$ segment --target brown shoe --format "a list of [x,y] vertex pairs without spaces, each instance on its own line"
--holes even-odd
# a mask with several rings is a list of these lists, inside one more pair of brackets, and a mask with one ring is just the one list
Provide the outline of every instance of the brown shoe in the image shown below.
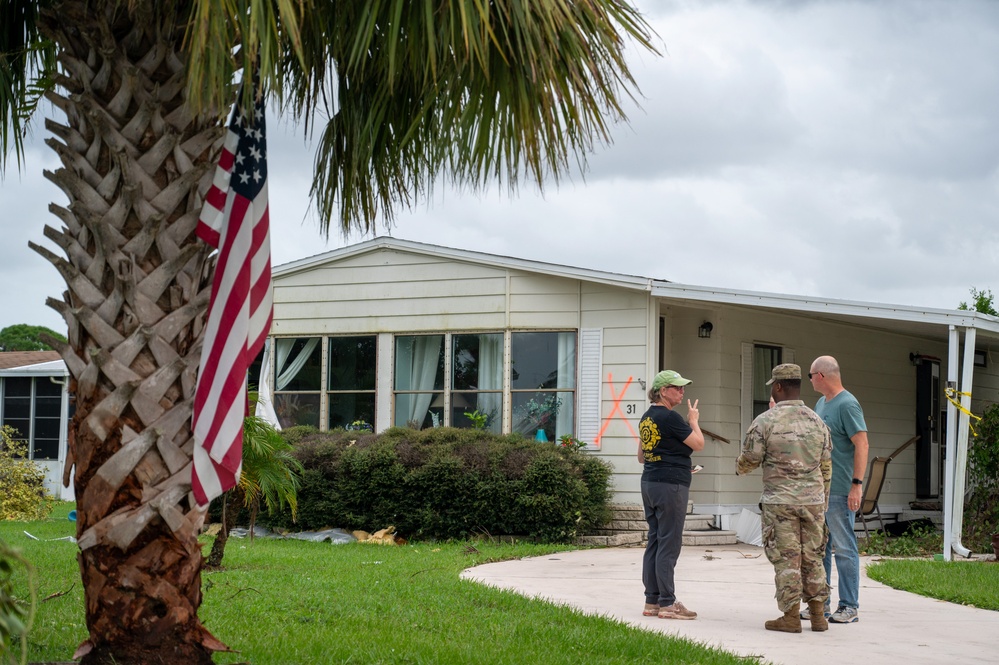
[[811,626],[811,631],[816,632],[827,631],[829,626],[827,620],[824,615],[824,606],[822,601],[808,601],[808,607],[809,619]]
[[798,608],[794,608],[793,611],[786,612],[783,616],[775,620],[765,621],[765,628],[769,630],[792,633],[801,633],[802,631]]
[[659,612],[660,608],[657,604],[653,604],[645,603],[643,611],[643,616],[657,616]]
[[668,619],[691,620],[696,619],[697,613],[687,609],[680,601],[675,601],[672,605],[659,608],[658,617],[662,619]]

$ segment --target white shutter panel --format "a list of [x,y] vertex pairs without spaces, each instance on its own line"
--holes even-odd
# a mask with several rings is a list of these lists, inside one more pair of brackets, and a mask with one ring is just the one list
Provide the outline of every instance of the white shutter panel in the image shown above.
[[599,449],[599,445],[593,443],[599,433],[601,421],[602,353],[602,329],[585,329],[580,331],[579,387],[577,397],[578,408],[577,419],[578,423],[577,438],[587,443],[588,449]]

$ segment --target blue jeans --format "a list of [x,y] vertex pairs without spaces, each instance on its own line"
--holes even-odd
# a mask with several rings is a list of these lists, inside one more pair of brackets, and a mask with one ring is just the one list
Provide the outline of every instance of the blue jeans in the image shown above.
[[834,556],[838,577],[838,607],[859,608],[860,564],[857,541],[854,531],[855,512],[847,507],[847,495],[831,495],[826,516],[826,523],[829,530],[829,537],[823,562],[826,574],[827,584],[831,579],[832,562]]
[[674,569],[680,553],[690,487],[671,483],[641,481],[641,487],[645,516],[649,527],[648,542],[643,558],[643,580],[645,591],[645,603],[666,607],[672,605],[676,601],[674,578]]

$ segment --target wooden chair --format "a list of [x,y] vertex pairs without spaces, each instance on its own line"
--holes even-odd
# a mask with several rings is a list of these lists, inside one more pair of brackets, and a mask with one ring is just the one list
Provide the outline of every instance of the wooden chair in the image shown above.
[[862,498],[861,508],[857,512],[857,518],[863,522],[866,538],[870,536],[868,526],[868,522],[878,521],[883,532],[884,525],[878,504],[881,491],[885,480],[888,464],[909,446],[919,440],[920,436],[915,435],[886,457],[877,456],[871,461]]

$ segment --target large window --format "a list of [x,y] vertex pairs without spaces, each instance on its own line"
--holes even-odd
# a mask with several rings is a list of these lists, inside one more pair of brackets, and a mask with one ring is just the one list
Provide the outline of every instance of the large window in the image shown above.
[[765,384],[771,376],[773,368],[782,363],[782,348],[777,346],[755,345],[753,349],[753,419],[769,409],[770,394],[770,387]]
[[512,334],[511,343],[512,429],[516,432],[534,436],[542,440],[556,440],[560,435],[573,433],[576,354],[576,336],[574,332],[528,332]]
[[417,429],[445,426],[444,408],[444,335],[399,335],[395,340],[395,426]]
[[328,339],[327,381],[328,385],[328,419],[327,426],[331,429],[340,427],[344,428],[358,421],[374,426],[375,420],[376,356],[376,338],[372,336],[360,336],[358,337],[334,337]]
[[2,382],[3,396],[2,423],[16,429],[16,438],[28,442],[29,458],[39,460],[58,459],[63,385],[54,382],[48,377],[5,377]]
[[473,421],[467,414],[475,414],[483,418],[484,428],[499,434],[502,430],[503,382],[503,333],[487,333],[483,334],[457,334],[452,336],[451,425],[458,427],[473,427]]
[[[554,440],[561,435],[574,433],[576,378],[576,332],[453,333],[430,335],[402,335],[396,337],[394,383],[395,425],[419,428],[442,426],[472,427],[479,418],[488,430],[499,433],[507,416],[511,431],[544,440]],[[509,339],[509,356],[505,347]]]
[[322,350],[319,337],[314,338],[276,338],[275,343],[275,383],[274,406],[281,426],[285,428],[297,425],[311,425],[318,428],[320,423],[320,414],[322,362]]
[[373,335],[359,336],[288,338],[274,338],[273,403],[277,418],[282,427],[308,425],[322,429],[347,428],[360,421],[374,427],[376,415],[377,336]]

